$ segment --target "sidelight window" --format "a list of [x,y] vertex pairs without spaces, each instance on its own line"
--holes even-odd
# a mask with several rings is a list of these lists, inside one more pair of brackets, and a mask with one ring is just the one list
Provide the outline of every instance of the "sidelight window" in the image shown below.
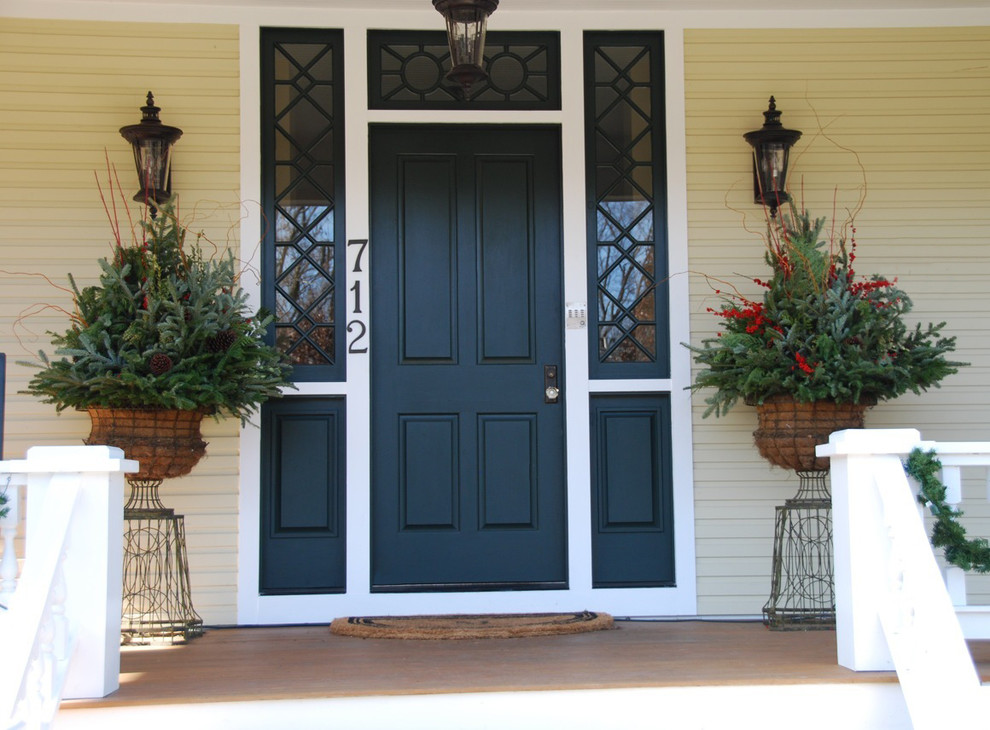
[[590,291],[591,377],[632,378],[660,378],[669,377],[666,280],[667,270],[664,146],[662,35],[658,33],[591,32],[585,34],[586,146]]
[[340,380],[344,379],[343,336],[338,330],[343,307],[343,110],[342,35],[341,31],[265,29],[262,33],[262,171],[265,223],[263,270],[263,304],[275,314],[274,341],[295,367],[295,380]]

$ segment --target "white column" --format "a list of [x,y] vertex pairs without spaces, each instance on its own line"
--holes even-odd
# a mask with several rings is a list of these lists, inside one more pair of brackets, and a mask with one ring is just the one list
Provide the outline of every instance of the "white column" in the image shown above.
[[0,462],[0,471],[28,473],[28,499],[25,556],[28,561],[48,536],[39,509],[31,510],[31,505],[42,505],[47,494],[55,492],[69,480],[78,480],[81,489],[67,537],[67,555],[63,566],[66,585],[65,612],[75,633],[76,649],[70,664],[63,695],[67,699],[104,697],[119,688],[123,545],[123,507],[124,473],[137,471],[137,462],[124,459],[121,449],[107,446],[67,446],[63,447],[34,447],[28,450],[26,461]]

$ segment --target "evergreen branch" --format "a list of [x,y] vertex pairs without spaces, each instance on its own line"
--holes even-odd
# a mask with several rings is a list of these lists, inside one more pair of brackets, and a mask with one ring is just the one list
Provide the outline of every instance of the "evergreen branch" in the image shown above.
[[172,202],[161,205],[158,219],[140,221],[145,235],[132,245],[116,247],[111,258],[101,260],[99,285],[81,288],[69,277],[77,311],[65,333],[51,333],[58,359],[50,360],[41,352],[41,363],[28,363],[40,368],[26,390],[57,409],[103,406],[147,408],[208,409],[215,417],[236,416],[244,422],[264,400],[281,396],[282,388],[288,386],[291,369],[282,354],[265,342],[271,318],[263,311],[251,312],[247,295],[238,284],[233,254],[206,258],[199,246],[200,237],[184,248],[187,231],[175,215]]
[[710,389],[705,414],[723,415],[740,400],[757,405],[775,395],[789,395],[802,402],[829,400],[842,403],[873,403],[938,386],[940,381],[966,364],[945,357],[955,349],[955,338],[942,335],[946,323],[907,326],[903,319],[913,309],[910,297],[893,282],[878,276],[857,279],[854,272],[855,242],[844,238],[823,240],[825,221],[792,207],[790,214],[782,214],[771,221],[764,258],[772,271],[768,281],[753,280],[765,290],[760,300],[748,299],[731,286],[720,309],[709,309],[722,323],[717,336],[704,339],[700,346],[687,345],[700,369],[690,390]]

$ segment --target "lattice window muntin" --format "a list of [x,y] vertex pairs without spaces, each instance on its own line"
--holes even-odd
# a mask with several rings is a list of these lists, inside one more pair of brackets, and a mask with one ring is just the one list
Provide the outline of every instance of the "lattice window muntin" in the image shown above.
[[599,363],[656,363],[661,354],[658,348],[659,314],[656,297],[657,267],[657,192],[655,184],[658,146],[663,144],[662,136],[657,137],[656,92],[654,45],[633,42],[627,45],[606,43],[592,46],[587,52],[592,54],[588,94],[592,94],[589,124],[593,137],[592,186],[594,197],[593,239],[596,250],[595,294],[597,327],[596,354]]
[[487,34],[484,65],[490,80],[474,85],[466,102],[460,88],[447,82],[444,77],[450,68],[449,50],[443,32],[393,31],[368,31],[370,107],[380,109],[440,108],[451,109],[469,108],[484,109],[560,109],[560,63],[559,34],[546,32],[496,32]]
[[333,365],[335,358],[336,341],[335,200],[335,138],[333,46],[329,44],[279,43],[274,46],[274,273],[275,343],[295,365]]

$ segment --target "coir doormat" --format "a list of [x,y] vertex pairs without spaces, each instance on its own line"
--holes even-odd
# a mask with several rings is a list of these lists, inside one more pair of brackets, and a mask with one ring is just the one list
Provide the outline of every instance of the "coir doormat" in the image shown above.
[[380,617],[348,617],[335,619],[329,628],[333,634],[365,638],[436,640],[527,637],[570,634],[615,628],[612,616],[606,613],[585,611],[573,613],[450,615],[435,615]]

